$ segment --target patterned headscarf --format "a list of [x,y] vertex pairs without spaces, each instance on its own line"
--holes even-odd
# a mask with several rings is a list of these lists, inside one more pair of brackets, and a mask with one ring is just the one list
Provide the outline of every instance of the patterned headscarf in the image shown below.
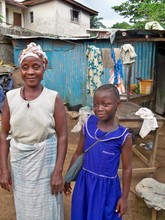
[[47,68],[48,64],[48,59],[45,52],[42,49],[40,45],[37,45],[33,42],[31,42],[28,46],[27,44],[27,48],[21,51],[21,52],[18,59],[19,63],[21,64],[24,58],[31,56],[35,57],[41,61],[42,62],[43,62],[44,67]]

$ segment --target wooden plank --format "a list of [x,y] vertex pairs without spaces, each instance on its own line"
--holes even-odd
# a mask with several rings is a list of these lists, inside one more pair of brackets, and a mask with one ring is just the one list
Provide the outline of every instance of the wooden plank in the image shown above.
[[[144,167],[146,168],[142,167],[144,168],[134,168],[133,167],[132,172],[133,176],[135,174],[142,174],[153,173],[158,169],[155,167]],[[119,169],[118,172],[119,175],[122,175],[122,169]]]
[[[153,94],[131,94],[129,97],[129,101],[134,102],[132,103],[138,104],[138,105],[143,103],[146,102],[150,102],[154,100],[154,98]],[[127,100],[127,96],[125,94],[121,94],[123,95],[120,95],[120,97],[123,102]]]
[[136,147],[133,147],[132,150],[146,165],[149,166],[149,162],[147,158],[140,152],[138,151],[140,150],[136,149]]
[[[135,112],[139,110],[142,107],[134,103],[126,101],[127,102],[122,102],[121,106],[118,109],[116,113],[116,118],[115,118],[117,122],[123,125],[124,125],[129,128],[140,128],[143,122],[143,119],[139,116],[135,115]],[[154,115],[157,120],[159,128],[160,127],[164,124],[165,120],[165,118],[161,116],[157,115],[159,114],[154,114]]]

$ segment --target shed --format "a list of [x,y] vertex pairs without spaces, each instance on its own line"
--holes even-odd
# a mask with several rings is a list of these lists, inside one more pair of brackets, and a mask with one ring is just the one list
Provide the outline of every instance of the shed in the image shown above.
[[[160,114],[163,114],[165,110],[165,99],[164,95],[165,91],[165,73],[164,75],[165,67],[165,31],[151,30],[104,30],[89,30],[92,34],[93,37],[73,38],[42,36],[32,36],[24,37],[7,35],[12,38],[14,53],[14,61],[17,66],[18,64],[18,56],[21,50],[25,48],[27,44],[33,41],[40,45],[47,54],[49,61],[49,65],[43,79],[43,85],[51,89],[56,90],[59,92],[65,102],[69,103],[71,106],[79,104],[92,106],[92,97],[87,92],[86,86],[87,84],[88,78],[87,74],[88,66],[86,51],[88,45],[93,45],[100,49],[105,48],[119,48],[124,44],[131,44],[134,48],[137,55],[136,60],[132,67],[131,83],[137,83],[137,78],[139,77],[143,79],[154,79],[154,83],[155,111]],[[101,84],[109,83],[110,73],[110,68],[104,68],[104,73],[101,77]],[[124,75],[124,81],[126,85],[128,71],[128,67],[123,67]]]

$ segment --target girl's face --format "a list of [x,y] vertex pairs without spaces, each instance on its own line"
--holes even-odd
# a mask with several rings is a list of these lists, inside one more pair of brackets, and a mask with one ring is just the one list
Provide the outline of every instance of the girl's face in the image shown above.
[[22,62],[20,68],[22,79],[23,79],[27,86],[33,87],[37,87],[40,83],[43,77],[44,72],[45,70],[42,62],[38,59],[32,56],[28,56],[30,57],[26,57]]
[[116,99],[113,93],[113,91],[107,90],[103,90],[101,91],[97,91],[94,96],[93,104],[93,108],[94,112],[100,120],[105,121],[110,120],[115,117],[115,114],[118,107],[120,103],[120,101]]

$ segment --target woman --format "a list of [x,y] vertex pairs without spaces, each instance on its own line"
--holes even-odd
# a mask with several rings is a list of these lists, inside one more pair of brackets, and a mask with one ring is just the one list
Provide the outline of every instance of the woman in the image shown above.
[[[19,59],[21,76],[25,83],[25,86],[17,89],[11,90],[7,93],[2,116],[1,146],[0,151],[1,170],[0,179],[0,184],[3,189],[9,190],[12,185],[14,196],[17,220],[63,220],[63,207],[62,196],[63,180],[62,173],[67,147],[67,125],[66,112],[62,100],[57,92],[48,89],[42,86],[41,83],[45,69],[47,68],[48,62],[46,55],[42,50],[40,46],[34,43],[30,43],[20,54]],[[9,151],[10,153],[11,175],[7,164]]]

